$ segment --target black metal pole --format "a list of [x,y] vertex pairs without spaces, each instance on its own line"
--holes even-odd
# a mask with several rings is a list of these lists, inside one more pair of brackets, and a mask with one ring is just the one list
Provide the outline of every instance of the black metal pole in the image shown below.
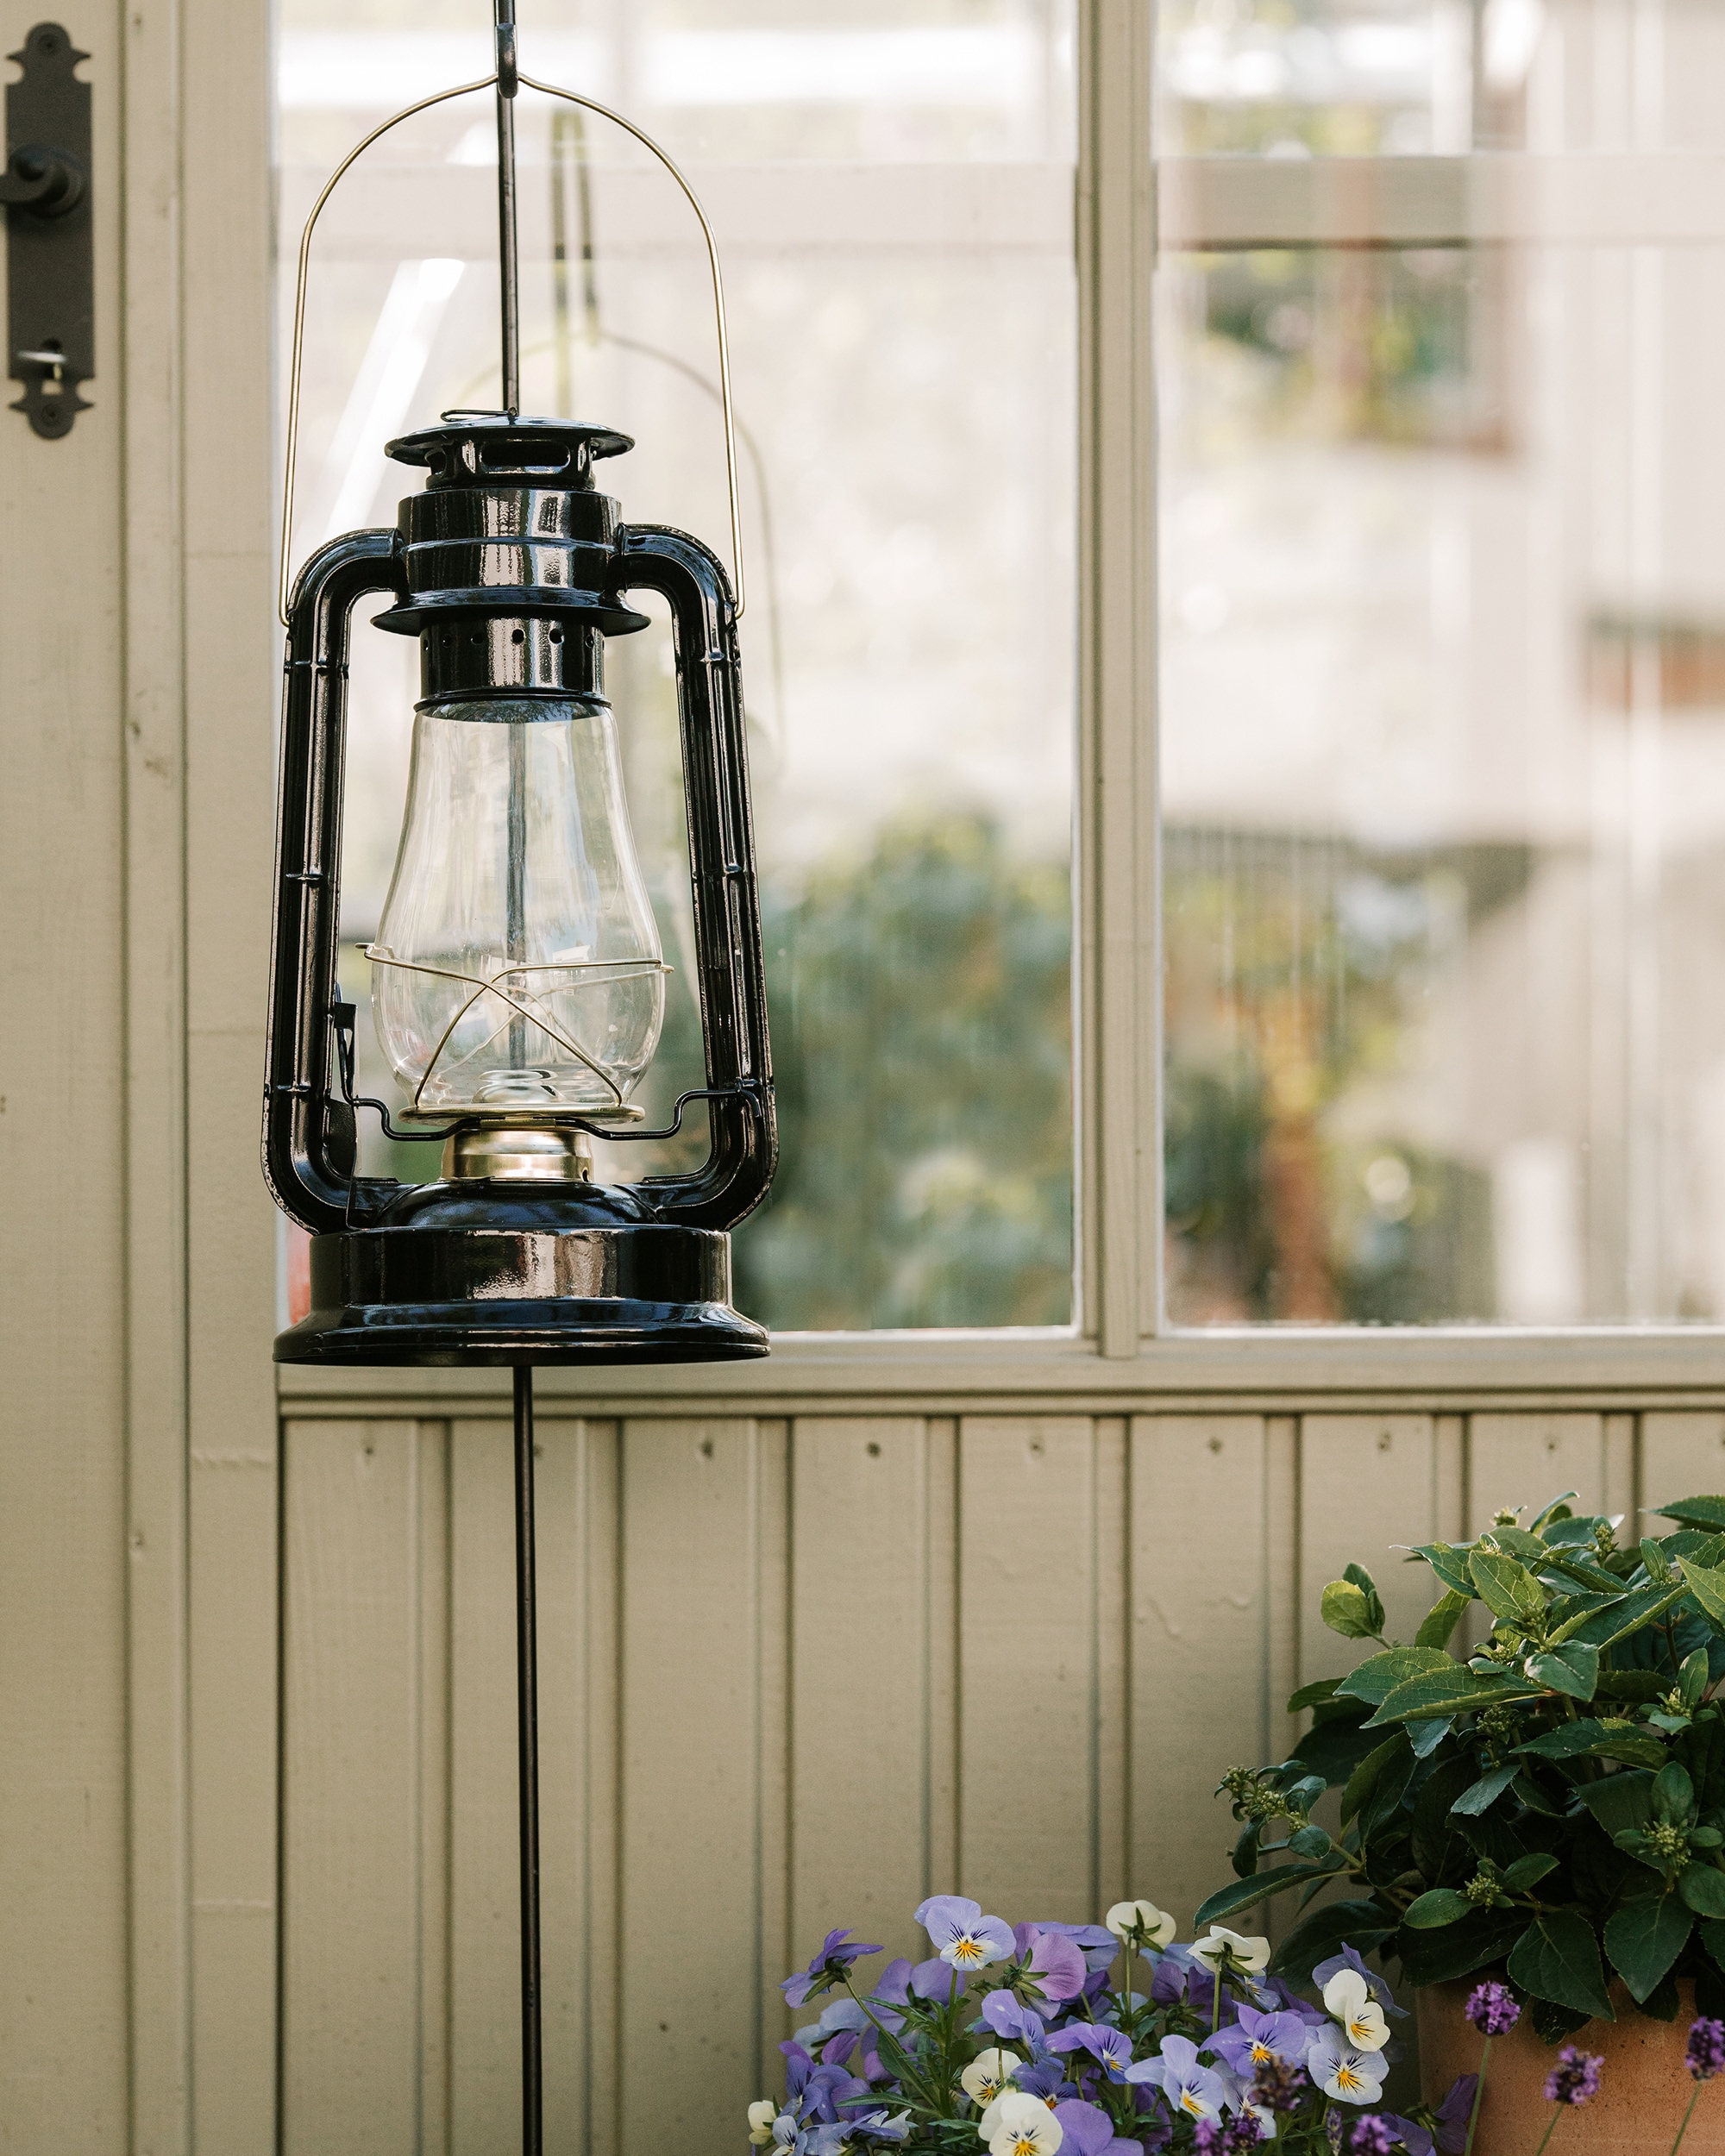
[[511,421],[520,411],[518,267],[516,155],[513,103],[518,86],[513,0],[495,0],[496,112],[499,162],[499,266],[500,270],[502,405]]
[[515,1493],[522,2033],[523,2147],[525,2156],[543,2156],[543,2089],[534,1492],[533,1371],[530,1365],[514,1369],[514,1484]]

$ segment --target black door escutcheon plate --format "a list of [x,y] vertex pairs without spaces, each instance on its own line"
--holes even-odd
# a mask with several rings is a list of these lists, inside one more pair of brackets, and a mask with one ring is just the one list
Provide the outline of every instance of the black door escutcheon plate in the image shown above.
[[36,435],[55,440],[71,432],[77,412],[91,408],[78,389],[94,374],[92,231],[90,182],[91,150],[91,88],[75,76],[76,65],[85,59],[60,25],[45,22],[30,29],[22,50],[9,56],[22,68],[22,78],[6,86],[6,163],[0,184],[8,222],[9,373],[25,392],[10,408],[24,413]]

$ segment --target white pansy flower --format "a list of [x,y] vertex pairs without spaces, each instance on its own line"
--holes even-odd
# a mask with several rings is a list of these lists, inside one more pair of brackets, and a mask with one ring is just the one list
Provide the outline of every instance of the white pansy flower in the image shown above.
[[773,2125],[778,2111],[778,2105],[771,2099],[761,2099],[748,2105],[749,2137],[751,2143],[757,2147],[766,2147],[773,2139]]
[[963,2071],[960,2084],[973,2101],[985,2107],[992,2106],[997,2098],[1011,2088],[1013,2071],[1021,2061],[1019,2055],[1008,2048],[997,2047],[983,2051]]
[[1177,1929],[1176,1920],[1146,1899],[1119,1902],[1108,1909],[1104,1920],[1106,1928],[1124,1941],[1136,1934],[1144,1946],[1162,1949],[1174,1940]]
[[979,2132],[988,2146],[991,2156],[1054,2156],[1063,2140],[1063,2131],[1057,2118],[1041,2099],[1027,2093],[1016,2091],[1003,2096],[992,2104],[979,2122]]
[[1251,1974],[1266,1968],[1270,1954],[1270,1943],[1266,1937],[1245,1937],[1219,1925],[1213,1925],[1206,1940],[1195,1943],[1191,1952],[1213,1971],[1221,1972],[1227,1965]]
[[1386,2020],[1365,1979],[1355,1970],[1345,1967],[1329,1980],[1323,1990],[1323,2004],[1341,2023],[1349,2042],[1359,2050],[1375,2052],[1383,2049],[1389,2034]]

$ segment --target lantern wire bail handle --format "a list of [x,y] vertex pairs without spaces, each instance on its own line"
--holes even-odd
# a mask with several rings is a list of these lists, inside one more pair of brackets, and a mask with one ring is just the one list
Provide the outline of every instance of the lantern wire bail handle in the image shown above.
[[365,151],[402,122],[442,103],[492,87],[497,91],[503,396],[508,418],[515,419],[519,409],[519,350],[513,98],[519,85],[579,107],[621,128],[650,153],[679,187],[700,226],[710,270],[716,331],[731,531],[736,618],[745,612],[745,591],[736,430],[722,273],[715,235],[698,197],[679,166],[657,141],[619,112],[584,96],[533,78],[519,71],[516,52],[513,0],[494,0],[497,69],[486,77],[436,92],[407,106],[369,132],[337,166],[317,197],[303,230],[298,256],[285,447],[279,616],[284,628],[289,624],[294,499],[305,315],[310,246],[319,217],[338,184]]

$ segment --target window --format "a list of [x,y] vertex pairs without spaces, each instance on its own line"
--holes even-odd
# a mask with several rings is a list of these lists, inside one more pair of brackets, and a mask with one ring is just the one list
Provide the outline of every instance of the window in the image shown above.
[[[705,200],[724,255],[743,454],[749,605],[743,639],[784,1162],[772,1201],[737,1238],[737,1300],[777,1328],[1067,1324],[1073,1312],[1070,825],[1076,666],[1072,22],[1067,0],[881,3],[528,0],[520,27],[525,68],[623,109],[666,143]],[[673,188],[618,129],[524,97],[520,117],[526,404],[620,425],[641,445],[608,474],[632,519],[676,523],[723,546],[727,527],[711,321],[698,235]],[[300,470],[299,555],[339,530],[389,522],[412,479],[383,460],[385,441],[444,409],[496,399],[491,108],[479,97],[410,121],[357,168],[326,214],[314,261]],[[329,166],[388,110],[489,68],[481,5],[282,0],[279,79],[283,260]],[[641,1099],[656,1121],[699,1075],[682,820],[667,626],[612,645],[610,685],[627,741],[629,799],[674,974],[664,1044]],[[417,675],[411,646],[357,636],[343,908],[344,989],[364,1006],[364,957],[392,867]],[[423,1179],[436,1173],[436,1150],[365,1139],[364,1169]],[[617,1146],[598,1172],[622,1180],[668,1164]],[[362,1006],[361,1089],[390,1087]]]
[[1716,362],[1725,300],[1725,235],[1714,180],[1725,19],[1706,1],[1164,0],[1158,47],[1161,667],[1167,1313],[1172,1323],[1716,1319],[1725,1313],[1725,542]]

